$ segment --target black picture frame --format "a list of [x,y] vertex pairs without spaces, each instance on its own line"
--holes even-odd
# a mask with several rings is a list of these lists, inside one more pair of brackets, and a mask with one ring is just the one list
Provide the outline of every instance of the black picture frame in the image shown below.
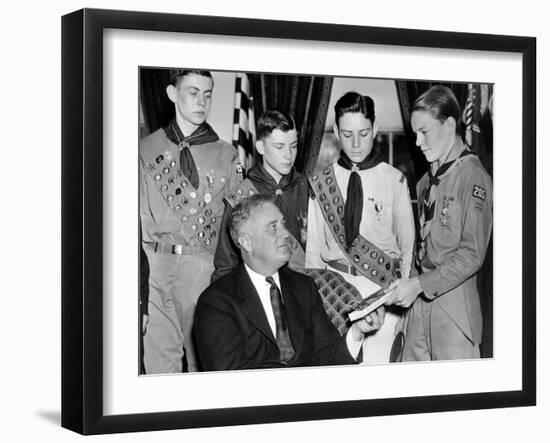
[[[62,17],[62,426],[83,434],[94,434],[342,418],[536,405],[536,180],[536,38],[528,37],[459,33],[235,18],[87,9],[83,9]],[[103,200],[103,115],[103,31],[110,28],[119,29],[292,39],[433,48],[482,50],[522,54],[522,108],[520,112],[523,132],[522,147],[522,276],[522,388],[514,391],[299,404],[117,415],[105,415],[103,409]]]

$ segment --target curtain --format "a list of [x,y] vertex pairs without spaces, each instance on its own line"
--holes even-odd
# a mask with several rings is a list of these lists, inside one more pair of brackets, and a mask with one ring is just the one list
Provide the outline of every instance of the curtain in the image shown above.
[[168,124],[172,118],[174,113],[174,106],[166,94],[166,88],[170,81],[170,69],[146,68],[140,68],[140,96],[144,119],[148,130],[145,132],[151,133]]
[[299,147],[295,165],[296,169],[306,175],[312,174],[318,157],[325,125],[332,86],[332,77],[296,75],[248,74],[254,99],[254,111],[257,119],[266,110],[276,108],[286,112],[293,116],[297,125]]

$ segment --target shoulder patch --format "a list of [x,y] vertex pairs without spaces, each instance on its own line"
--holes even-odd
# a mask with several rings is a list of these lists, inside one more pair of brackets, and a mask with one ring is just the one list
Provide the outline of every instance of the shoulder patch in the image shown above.
[[406,175],[402,174],[399,181],[401,184],[405,181],[405,176]]
[[475,197],[483,201],[485,200],[486,194],[486,190],[482,187],[478,185],[474,185],[473,188],[473,194],[472,192],[473,197]]

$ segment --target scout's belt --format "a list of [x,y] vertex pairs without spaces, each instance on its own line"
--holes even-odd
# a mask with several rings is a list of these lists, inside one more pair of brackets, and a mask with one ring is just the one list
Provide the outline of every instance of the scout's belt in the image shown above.
[[[325,220],[339,248],[346,257],[357,273],[352,275],[362,275],[385,289],[395,279],[395,273],[393,261],[389,255],[361,235],[354,239],[351,247],[347,249],[345,231],[343,221],[344,201],[336,180],[333,167],[331,166],[313,174],[309,179],[310,184]],[[346,268],[345,272],[350,272]]]
[[[328,261],[327,265],[341,272],[347,273],[356,276],[364,275],[356,269],[356,267],[350,264],[344,263],[340,261],[335,260],[333,261]],[[401,275],[400,264],[401,264],[399,259],[393,259],[393,270],[395,274],[399,279]]]
[[172,244],[156,242],[147,243],[153,250],[156,254],[189,255],[193,255],[200,252],[208,252],[208,250],[200,245],[178,244]]
[[341,272],[347,273],[356,276],[362,275],[353,265],[345,264],[339,261],[331,261],[326,264],[331,267]]

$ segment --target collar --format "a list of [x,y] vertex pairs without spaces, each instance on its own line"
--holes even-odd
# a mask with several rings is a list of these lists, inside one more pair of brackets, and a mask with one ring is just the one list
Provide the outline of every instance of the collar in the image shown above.
[[344,151],[345,150],[341,150],[340,158],[339,158],[337,163],[344,168],[348,170],[353,170],[356,168],[360,170],[364,170],[372,168],[376,166],[383,161],[374,148],[369,155],[360,163],[353,163]]
[[[257,288],[261,288],[265,286],[271,286],[266,280],[266,276],[264,276],[251,269],[245,262],[244,266],[253,284]],[[280,281],[278,271],[272,276],[280,291],[281,289]]]
[[301,175],[293,166],[289,174],[282,176],[282,177],[279,183],[267,172],[262,163],[258,163],[251,168],[247,175],[248,178],[254,181],[260,182],[266,186],[270,192],[274,192],[278,189],[285,190],[295,185],[300,179]]
[[190,146],[203,144],[217,141],[219,137],[210,125],[206,122],[202,123],[194,132],[187,137],[184,136],[174,117],[167,126],[163,128],[166,135],[171,142],[179,146],[184,145]]

